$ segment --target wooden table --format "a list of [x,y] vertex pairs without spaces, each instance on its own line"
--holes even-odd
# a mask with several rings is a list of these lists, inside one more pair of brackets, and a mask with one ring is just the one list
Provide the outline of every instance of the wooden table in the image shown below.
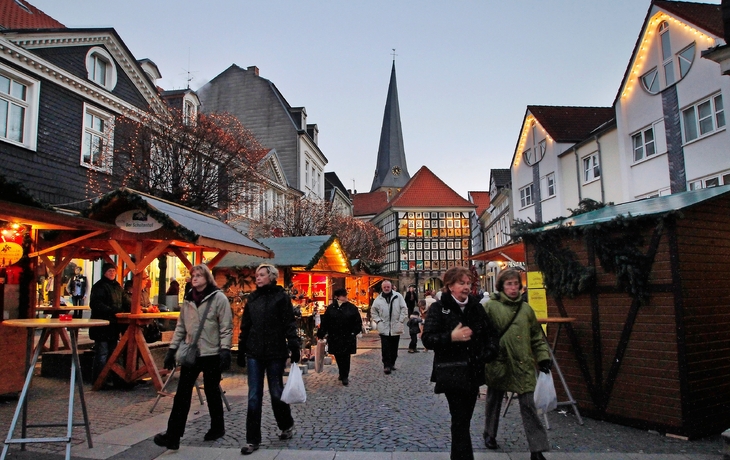
[[[93,389],[98,390],[102,387],[109,372],[113,372],[122,378],[126,383],[132,383],[149,374],[157,391],[161,391],[163,387],[163,382],[159,371],[151,355],[148,345],[143,336],[142,327],[157,319],[175,319],[179,318],[179,312],[160,312],[158,313],[140,313],[136,314],[126,313],[120,313],[116,315],[119,323],[127,323],[128,327],[94,384]],[[117,361],[124,351],[126,351],[125,364],[123,368]],[[138,365],[140,357],[143,365]]]
[[[558,401],[558,406],[571,405],[580,425],[584,425],[577,406],[577,403],[571,393],[554,353],[560,333],[562,325],[573,323],[576,319],[571,317],[550,317],[548,318],[539,318],[537,319],[540,324],[557,324],[558,326],[556,333],[553,340],[552,344],[549,343],[547,336],[542,328],[543,336],[548,345],[549,353],[553,363],[553,369],[560,379],[568,400],[564,401]],[[547,418],[547,414],[544,414],[547,428],[550,428],[549,423]]]
[[[49,319],[19,319],[7,320],[3,322],[4,326],[26,328],[27,332],[26,355],[26,378],[3,448],[1,460],[6,458],[10,444],[21,444],[21,450],[25,448],[25,443],[37,443],[62,442],[66,443],[66,460],[71,460],[71,443],[73,426],[83,425],[86,431],[86,435],[89,448],[93,447],[87,410],[85,402],[78,350],[78,329],[83,328],[108,325],[109,321],[90,319],[74,319],[66,321],[62,321],[56,318]],[[68,409],[68,418],[66,423],[47,423],[32,425],[27,425],[27,413],[28,393],[34,372],[43,344],[53,330],[62,329],[70,331],[70,348],[72,352]],[[60,437],[36,438],[26,438],[26,431],[28,427],[58,427],[67,426],[66,436]],[[83,424],[73,423],[73,414],[75,389],[78,389],[84,420]],[[20,416],[22,411],[21,438],[13,438],[13,434]],[[33,344],[36,327],[42,330],[40,341],[33,351]]]
[[[56,351],[60,349],[59,343],[59,339],[67,349],[70,349],[70,343],[68,334],[65,328],[56,328],[51,331],[50,337],[50,346],[45,348],[45,342],[40,343],[44,347],[42,351]],[[74,311],[85,310],[90,310],[90,306],[61,306],[57,307],[51,306],[38,306],[34,310],[52,314],[52,318],[57,318],[61,314],[69,313]]]

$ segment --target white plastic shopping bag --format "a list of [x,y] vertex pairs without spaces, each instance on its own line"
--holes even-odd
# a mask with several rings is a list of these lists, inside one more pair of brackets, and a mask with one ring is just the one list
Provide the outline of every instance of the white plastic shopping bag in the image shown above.
[[546,413],[557,408],[557,398],[552,373],[548,373],[538,372],[537,382],[534,394],[534,398],[536,407],[541,413]]
[[302,377],[302,373],[299,367],[296,363],[292,363],[289,374],[281,398],[282,401],[288,404],[306,403],[306,392]]

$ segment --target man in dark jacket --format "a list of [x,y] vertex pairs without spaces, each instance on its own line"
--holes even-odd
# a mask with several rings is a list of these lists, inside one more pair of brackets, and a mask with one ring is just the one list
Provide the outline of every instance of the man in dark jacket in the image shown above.
[[[84,305],[84,299],[86,298],[88,278],[82,274],[82,267],[77,266],[74,271],[75,271],[74,276],[69,281],[67,285],[67,290],[72,298],[72,304],[75,306],[80,306]],[[73,318],[82,318],[83,310],[75,310],[73,314]]]
[[267,377],[274,417],[280,430],[279,439],[287,440],[292,438],[294,431],[294,422],[289,404],[282,402],[281,397],[283,390],[283,375],[287,358],[291,357],[292,365],[300,361],[300,346],[291,299],[281,286],[277,286],[278,271],[273,265],[263,264],[257,268],[255,276],[256,290],[249,296],[242,317],[237,361],[239,365],[248,367],[248,404],[246,420],[246,443],[241,450],[242,455],[249,455],[258,449],[262,439],[261,426],[264,373]]
[[343,287],[334,291],[335,302],[328,306],[321,320],[321,325],[317,333],[319,340],[327,337],[328,345],[328,352],[334,355],[339,373],[339,378],[344,386],[349,385],[350,357],[357,352],[357,336],[362,330],[362,321],[358,308],[347,300],[347,291]]
[[95,352],[92,370],[93,382],[97,379],[107,362],[109,356],[116,348],[119,338],[119,330],[115,314],[123,312],[124,295],[122,287],[116,280],[117,270],[114,264],[107,262],[102,265],[102,278],[93,285],[90,294],[91,319],[101,319],[109,321],[109,325],[89,328],[89,338],[95,341]]

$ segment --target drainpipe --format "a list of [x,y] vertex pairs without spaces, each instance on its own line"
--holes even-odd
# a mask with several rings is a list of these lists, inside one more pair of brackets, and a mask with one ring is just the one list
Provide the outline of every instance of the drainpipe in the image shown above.
[[581,174],[580,161],[577,150],[574,146],[572,149],[574,153],[576,166],[576,172],[577,186],[579,198],[579,203],[582,199]]
[[599,162],[599,168],[601,168],[600,182],[601,196],[601,202],[605,204],[605,191],[604,184],[603,165],[601,147],[599,140],[598,139],[598,135],[594,136],[594,140],[597,146],[597,150]]

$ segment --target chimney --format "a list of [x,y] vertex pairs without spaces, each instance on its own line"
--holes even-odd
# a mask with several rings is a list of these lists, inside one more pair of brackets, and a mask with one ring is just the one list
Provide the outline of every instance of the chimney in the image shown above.
[[256,76],[259,76],[259,68],[256,66],[249,66],[248,68],[247,66],[247,71],[253,71]]

